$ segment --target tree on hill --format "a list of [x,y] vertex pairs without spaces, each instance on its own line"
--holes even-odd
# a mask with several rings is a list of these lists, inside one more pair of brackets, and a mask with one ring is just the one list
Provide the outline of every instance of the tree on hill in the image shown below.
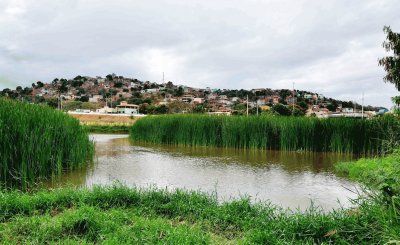
[[119,82],[115,82],[114,85],[115,88],[119,88],[123,87],[123,83],[118,81]]
[[81,96],[79,100],[79,101],[84,102],[88,102],[89,101],[89,97],[87,96]]
[[183,87],[181,86],[179,86],[177,90],[174,91],[174,95],[179,97],[183,95],[184,93]]
[[112,81],[113,80],[113,76],[110,74],[109,73],[106,77],[106,78],[108,81]]
[[52,85],[56,85],[58,82],[59,80],[60,79],[57,78],[53,79],[52,84]]
[[383,29],[384,33],[387,34],[386,40],[382,44],[388,53],[389,52],[393,51],[393,55],[391,56],[384,57],[379,60],[379,65],[384,67],[386,74],[384,78],[383,78],[385,82],[389,82],[395,85],[396,89],[400,91],[400,33],[396,33],[391,30],[390,26],[385,26]]
[[308,107],[308,105],[305,101],[301,101],[297,103],[297,104],[301,109],[303,112],[307,111]]
[[68,83],[66,79],[61,79],[60,81],[62,82],[60,86],[59,86],[57,90],[58,90],[59,93],[66,93],[68,90]]
[[392,102],[396,105],[399,110],[400,106],[400,96],[395,96],[393,97],[392,98]]
[[272,107],[272,112],[273,112],[282,116],[289,116],[291,115],[291,111],[286,106],[282,104],[277,104]]
[[37,83],[36,88],[40,88],[44,87],[44,83],[40,81],[38,81],[37,80],[36,85]]

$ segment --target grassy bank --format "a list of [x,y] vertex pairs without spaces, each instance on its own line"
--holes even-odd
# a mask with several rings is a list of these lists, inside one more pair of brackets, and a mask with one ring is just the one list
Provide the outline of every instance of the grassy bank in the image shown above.
[[61,174],[65,170],[71,170],[79,168],[86,164],[91,158],[93,154],[93,145],[89,140],[87,133],[80,125],[78,120],[74,119],[63,113],[54,110],[45,106],[32,105],[0,99],[0,185],[11,187],[26,187],[28,183],[33,183],[41,179]]
[[340,163],[336,165],[336,171],[343,174],[348,175],[350,178],[361,182],[368,186],[378,190],[384,194],[386,198],[400,198],[400,149],[396,149],[393,153],[389,155],[384,157],[366,158],[361,159],[355,162],[348,162]]
[[133,243],[162,244],[317,244],[325,243],[346,244],[378,244],[400,239],[400,219],[392,211],[373,201],[360,202],[358,209],[340,210],[325,214],[314,209],[304,213],[284,211],[269,204],[251,204],[248,199],[244,199],[220,204],[212,197],[197,192],[130,189],[122,186],[115,186],[106,188],[97,187],[92,190],[84,189],[60,189],[26,193],[15,191],[0,193],[0,242],[31,243],[57,242],[79,243],[108,243],[129,244]]
[[131,127],[131,125],[123,124],[85,124],[84,123],[83,128],[90,133],[96,133],[115,134],[128,134]]
[[323,119],[311,118],[285,117],[232,117],[196,115],[168,115],[164,116],[150,116],[140,119],[131,128],[131,139],[142,142],[160,143],[178,145],[227,147],[240,148],[274,149],[285,150],[299,150],[325,152],[324,151],[368,154],[380,152],[385,145],[385,140],[389,137],[387,129],[396,130],[400,129],[398,121],[390,117],[368,120],[357,120],[346,118]]

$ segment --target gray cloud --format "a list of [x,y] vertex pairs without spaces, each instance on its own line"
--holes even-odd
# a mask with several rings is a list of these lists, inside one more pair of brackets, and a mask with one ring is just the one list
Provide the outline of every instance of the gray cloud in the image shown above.
[[58,1],[44,0],[33,1],[25,0],[6,0],[0,2],[0,76],[14,83],[0,81],[0,88],[18,84],[28,85],[37,80],[49,81],[56,77],[72,77],[78,74],[89,75],[105,75],[111,72],[144,80],[160,81],[162,72],[166,73],[167,79],[183,84],[200,87],[206,86],[221,88],[252,88],[257,87],[290,88],[295,81],[296,88],[323,93],[327,96],[341,99],[361,101],[361,93],[365,93],[366,104],[390,106],[390,97],[397,93],[393,86],[382,83],[383,69],[377,66],[377,59],[386,55],[381,45],[385,37],[382,31],[383,25],[391,25],[395,31],[400,31],[398,10],[400,5],[397,0],[357,0],[353,1],[335,0],[320,1],[316,0],[282,1],[269,0],[229,1],[166,0],[142,1],[115,0],[111,1],[79,0]]

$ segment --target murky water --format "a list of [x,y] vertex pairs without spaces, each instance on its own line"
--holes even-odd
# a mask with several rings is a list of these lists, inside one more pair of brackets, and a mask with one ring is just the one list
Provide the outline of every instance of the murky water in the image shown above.
[[349,198],[355,198],[356,194],[352,192],[357,188],[357,184],[341,177],[334,175],[333,166],[336,162],[352,160],[352,156],[339,154],[268,151],[242,150],[214,148],[192,148],[186,147],[143,145],[132,144],[126,135],[93,135],[96,145],[96,163],[92,168],[64,175],[58,183],[90,186],[96,184],[106,185],[118,181],[131,186],[167,188],[182,188],[216,193],[221,200],[227,200],[244,196],[249,196],[254,200],[270,201],[275,204],[285,207],[305,209],[310,206],[311,202],[327,210],[342,206],[346,207],[350,206]]

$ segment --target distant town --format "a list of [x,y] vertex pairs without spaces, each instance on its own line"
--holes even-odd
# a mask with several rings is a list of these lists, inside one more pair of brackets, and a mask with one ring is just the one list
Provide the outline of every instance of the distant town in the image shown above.
[[99,77],[77,76],[72,79],[57,78],[48,83],[38,81],[31,86],[23,88],[19,86],[14,89],[4,89],[0,92],[0,96],[31,103],[40,104],[45,103],[52,107],[72,113],[90,113],[135,115],[181,113],[201,113],[231,115],[279,114],[285,116],[341,117],[372,117],[385,113],[387,109],[380,107],[364,106],[351,101],[342,101],[326,97],[321,94],[306,91],[285,89],[275,90],[267,88],[257,88],[250,90],[217,89],[209,88],[197,88],[181,85],[177,85],[170,81],[158,83],[109,74],[105,77]]

